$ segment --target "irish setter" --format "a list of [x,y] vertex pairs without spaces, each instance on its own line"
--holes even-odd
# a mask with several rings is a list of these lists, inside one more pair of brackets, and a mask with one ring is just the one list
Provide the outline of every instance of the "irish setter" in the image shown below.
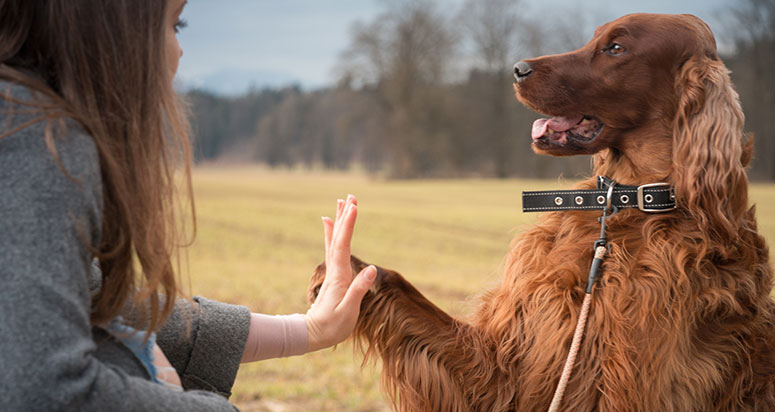
[[[708,25],[692,15],[630,14],[599,27],[590,43],[575,51],[517,63],[516,98],[531,108],[554,118],[535,121],[532,146],[535,152],[557,156],[593,154],[594,174],[609,177],[626,186],[668,181],[674,188],[678,208],[667,213],[650,214],[636,209],[623,210],[609,219],[610,251],[603,265],[602,279],[593,291],[589,322],[561,408],[570,411],[775,411],[775,303],[771,294],[774,280],[765,239],[758,233],[754,207],[749,204],[745,167],[751,158],[752,141],[743,136],[743,112]],[[364,300],[355,335],[368,355],[381,357],[383,384],[398,411],[546,411],[559,379],[579,314],[595,241],[599,235],[598,210],[543,213],[535,226],[512,241],[501,285],[483,295],[479,309],[470,321],[456,320],[435,306],[395,271],[380,268],[377,281]],[[309,288],[313,298],[325,271],[319,266]],[[579,183],[577,189],[594,188],[595,178]],[[354,258],[355,274],[365,265]]]

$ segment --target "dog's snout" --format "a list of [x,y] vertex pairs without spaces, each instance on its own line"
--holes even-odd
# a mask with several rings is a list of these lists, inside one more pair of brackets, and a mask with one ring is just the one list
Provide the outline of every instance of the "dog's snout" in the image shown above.
[[533,72],[533,70],[529,63],[524,61],[520,61],[514,65],[514,81],[517,82],[524,80],[527,77]]

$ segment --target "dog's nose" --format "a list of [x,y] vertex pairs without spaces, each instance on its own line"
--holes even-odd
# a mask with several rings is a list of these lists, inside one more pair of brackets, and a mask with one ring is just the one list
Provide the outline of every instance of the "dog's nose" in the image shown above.
[[524,61],[520,61],[514,65],[514,79],[516,83],[523,80],[530,75],[533,71],[532,67],[528,63]]

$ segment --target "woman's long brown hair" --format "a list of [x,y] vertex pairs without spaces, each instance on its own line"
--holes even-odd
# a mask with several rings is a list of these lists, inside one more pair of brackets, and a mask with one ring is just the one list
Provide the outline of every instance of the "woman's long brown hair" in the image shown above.
[[[167,0],[0,0],[0,78],[32,88],[46,97],[24,104],[41,113],[37,120],[50,122],[67,117],[77,120],[92,136],[98,150],[104,197],[102,236],[99,245],[90,245],[99,259],[103,276],[101,289],[92,299],[91,323],[100,324],[117,316],[131,298],[140,312],[136,325],[157,330],[171,311],[179,291],[173,263],[183,234],[181,204],[176,201],[175,170],[182,164],[184,187],[193,217],[193,202],[191,197],[190,156],[187,124],[174,91],[165,46],[165,27]],[[8,100],[15,100],[11,95],[1,95]]]

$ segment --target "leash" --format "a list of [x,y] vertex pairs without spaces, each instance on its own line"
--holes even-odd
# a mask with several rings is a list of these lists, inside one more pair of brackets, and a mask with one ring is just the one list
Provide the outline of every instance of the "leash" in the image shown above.
[[589,314],[593,287],[599,280],[602,263],[610,248],[606,235],[607,225],[606,220],[614,215],[622,208],[636,208],[645,212],[666,212],[676,208],[675,197],[672,188],[666,183],[657,183],[634,186],[617,185],[615,181],[606,177],[599,176],[596,190],[576,190],[523,192],[523,212],[603,209],[603,215],[598,218],[601,225],[600,236],[593,246],[594,256],[589,273],[583,302],[567,358],[563,370],[548,411],[553,412],[558,411],[575,363]]

